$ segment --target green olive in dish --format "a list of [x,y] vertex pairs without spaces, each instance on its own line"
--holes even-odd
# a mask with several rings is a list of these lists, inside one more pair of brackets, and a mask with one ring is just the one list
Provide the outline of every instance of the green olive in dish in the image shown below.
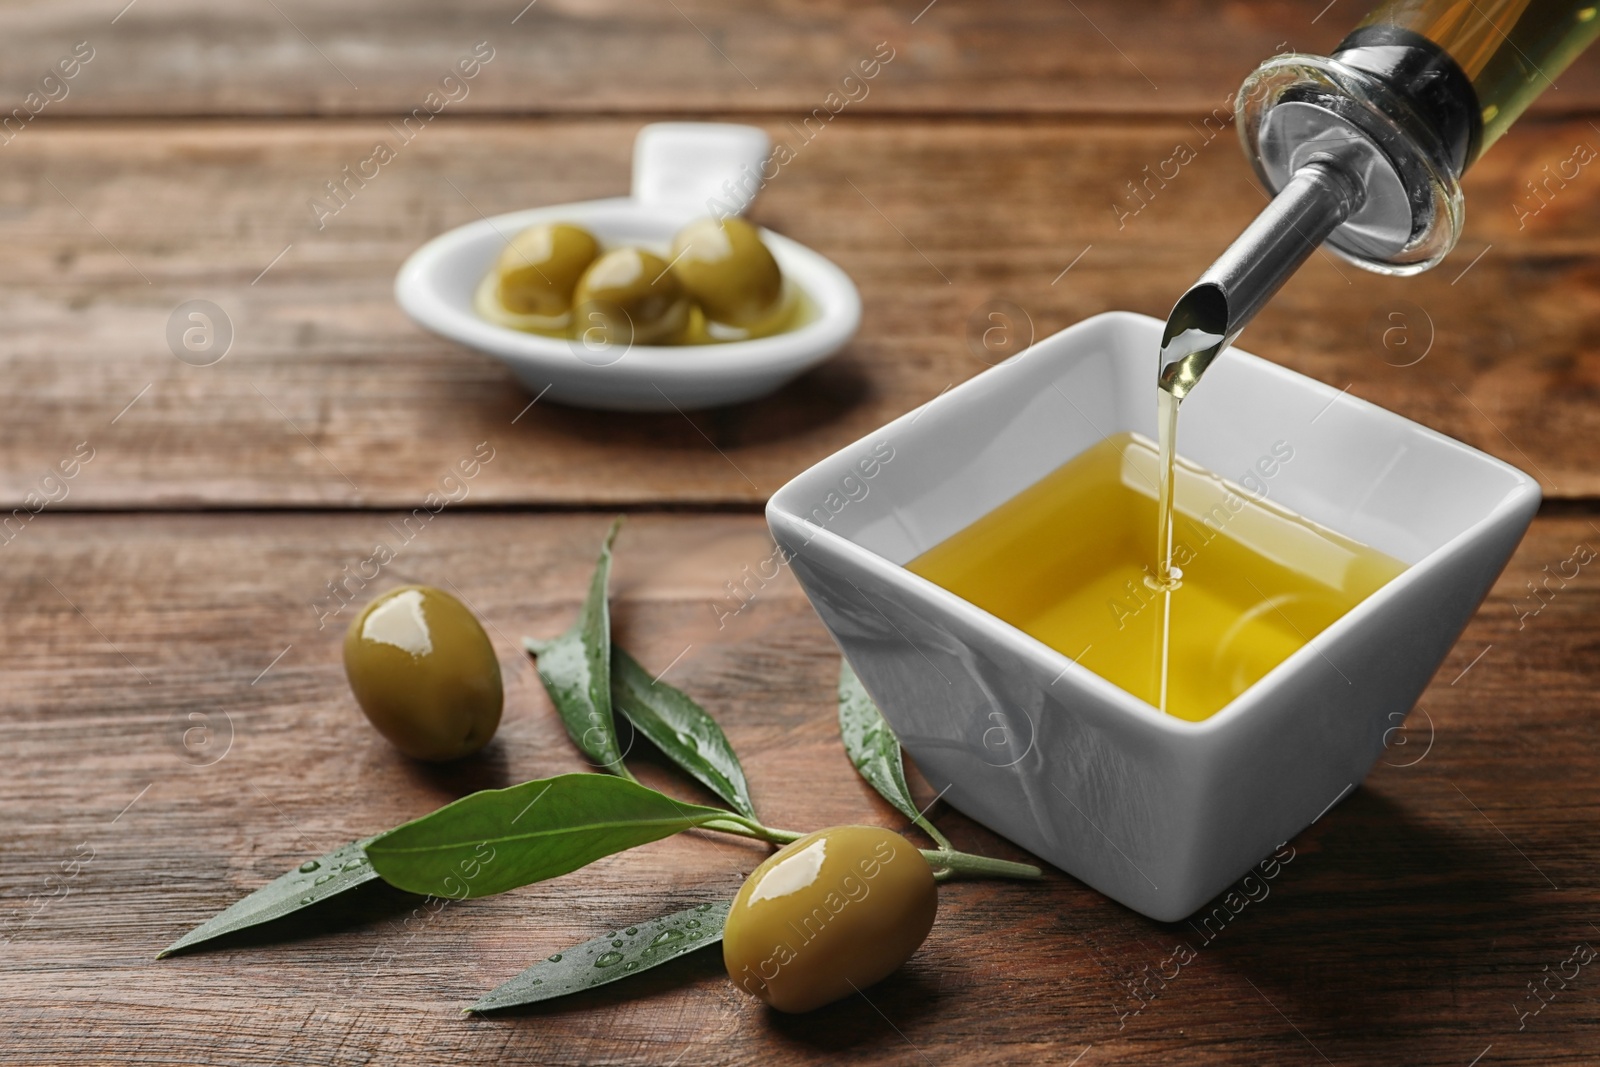
[[617,248],[599,256],[578,281],[573,297],[575,337],[586,344],[600,342],[611,344],[668,344],[678,342],[690,319],[690,304],[669,263],[655,254],[636,248]]
[[482,625],[459,600],[435,588],[408,585],[385,593],[374,599],[352,623],[345,637],[343,656],[347,676],[358,704],[376,729],[406,755],[420,760],[440,762],[461,758],[482,748],[495,734],[502,714],[503,692],[499,664]]
[[908,960],[930,932],[937,910],[936,886],[931,867],[909,840],[886,829],[864,826],[840,826],[809,834],[782,848],[755,869],[735,896],[723,933],[724,963],[735,985],[779,1010],[792,1013],[809,1012],[882,980]]
[[754,332],[776,319],[786,306],[784,279],[776,261],[755,227],[736,216],[720,220],[708,217],[689,223],[675,235],[671,249],[673,271],[691,298],[703,308],[709,321]]
[[599,242],[586,229],[567,223],[553,223],[533,226],[515,235],[501,252],[494,267],[498,297],[503,307],[512,314],[557,317],[570,311],[574,290],[582,274],[600,254]]

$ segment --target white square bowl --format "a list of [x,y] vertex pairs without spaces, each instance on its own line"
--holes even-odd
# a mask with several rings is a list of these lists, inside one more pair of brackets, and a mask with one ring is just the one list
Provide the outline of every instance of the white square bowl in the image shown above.
[[1180,454],[1236,481],[1282,441],[1295,451],[1268,484],[1272,501],[1405,562],[1410,567],[1208,719],[1193,723],[1166,715],[1005,622],[903,568],[907,563],[1111,433],[1155,433],[1154,371],[1162,323],[1146,316],[1107,312],[1056,334],[808,469],[770,498],[766,519],[813,605],[925,776],[953,806],[1131,909],[1165,922],[1190,915],[1363,780],[1507,562],[1540,504],[1537,482],[1493,457],[1275,364],[1232,349],[1218,360],[1182,408]]

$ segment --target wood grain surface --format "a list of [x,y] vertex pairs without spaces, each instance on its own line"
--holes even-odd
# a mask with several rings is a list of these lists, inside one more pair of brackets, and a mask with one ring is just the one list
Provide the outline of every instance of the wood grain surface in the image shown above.
[[[391,298],[394,271],[418,244],[484,213],[625,193],[635,119],[458,122],[425,131],[320,230],[306,202],[386,131],[382,123],[94,124],[40,130],[10,145],[0,180],[0,310],[8,411],[0,426],[0,503],[16,508],[48,468],[86,439],[97,452],[63,504],[74,508],[415,506],[456,458],[488,439],[500,456],[473,486],[474,504],[758,504],[798,471],[989,366],[984,308],[1008,300],[1017,334],[1039,338],[1109,308],[1160,315],[1264,202],[1230,136],[1182,121],[841,120],[806,145],[781,121],[767,128],[803,146],[761,195],[755,217],[833,258],[858,281],[866,307],[862,331],[841,355],[766,399],[710,412],[614,415],[535,405],[500,363],[422,331]],[[1524,183],[1600,136],[1585,119],[1520,126],[1469,177],[1469,222],[1464,242],[1439,270],[1411,279],[1385,279],[1319,255],[1292,280],[1243,337],[1244,346],[1499,455],[1539,478],[1549,496],[1583,497],[1600,491],[1600,474],[1578,441],[1600,438],[1600,274],[1595,267],[1600,181],[1586,171],[1532,215]],[[212,367],[174,359],[166,332],[176,308],[195,298],[213,301],[233,324],[232,350]],[[1199,153],[1165,188],[1127,189],[1183,142]]]
[[[890,70],[859,106],[868,112],[1203,113],[1231,98],[1242,78],[1265,57],[1286,50],[1324,52],[1334,47],[1370,5],[1286,0],[1233,0],[1225,5],[1179,0],[1120,3],[1115,0],[894,0],[788,0],[758,5],[729,0],[484,0],[318,3],[302,0],[220,5],[194,0],[83,0],[8,13],[0,99],[23,98],[77,42],[88,41],[97,53],[54,110],[74,115],[386,115],[409,112],[480,41],[494,48],[494,60],[456,107],[482,113],[810,112],[882,40],[898,52]],[[1600,105],[1600,70],[1580,64],[1536,105],[1542,110],[1571,112]]]
[[[384,526],[385,514],[361,516],[52,516],[4,549],[8,578],[0,624],[0,746],[25,774],[0,777],[0,920],[9,939],[0,969],[0,1059],[30,1063],[674,1063],[1066,1063],[1092,1045],[1081,1063],[1466,1063],[1492,1045],[1482,1063],[1590,1064],[1600,1033],[1587,969],[1519,1030],[1515,1005],[1580,942],[1597,946],[1595,724],[1591,693],[1600,681],[1591,622],[1600,597],[1586,573],[1519,630],[1516,603],[1542,566],[1600,538],[1587,517],[1541,518],[1369,782],[1290,843],[1293,858],[1218,935],[1146,920],[1053,871],[1043,884],[950,883],[931,939],[904,970],[858,999],[798,1019],[774,1015],[730,987],[714,950],[594,994],[515,1016],[463,1019],[460,1007],[538,958],[630,922],[731,893],[763,852],[745,843],[695,833],[622,854],[552,882],[405,922],[416,901],[380,891],[206,952],[155,963],[153,954],[189,927],[308,856],[414,816],[469,790],[583,768],[516,643],[563,629],[582,595],[606,516],[443,516],[397,558],[380,582],[425,581],[456,591],[484,617],[509,682],[505,724],[481,757],[439,771],[400,758],[358,715],[341,677],[338,626],[319,631],[306,601]],[[716,713],[741,753],[764,818],[797,829],[861,820],[902,828],[904,822],[856,778],[838,743],[831,699],[838,653],[786,573],[721,631],[713,608],[725,579],[771,550],[756,516],[635,516],[619,539],[614,604],[618,640]],[[1182,942],[1198,956],[1136,1013],[1127,988]],[[1021,858],[1019,850],[939,806],[933,816],[963,847]],[[647,781],[698,799],[686,781],[633,752]],[[95,855],[76,879],[45,883],[81,843]],[[25,898],[66,888],[28,923]],[[180,735],[200,714],[210,735]]]
[[[1293,856],[1220,934],[1146,920],[1054,870],[1042,884],[950,883],[931,938],[905,968],[861,997],[797,1019],[771,1013],[733,989],[711,951],[570,1001],[488,1019],[458,1009],[538,958],[608,930],[734,891],[765,850],[698,831],[619,855],[557,880],[431,914],[381,886],[210,950],[156,963],[161,946],[301,860],[479,789],[582,768],[518,642],[568,625],[613,512],[628,511],[614,582],[617,639],[716,714],[742,755],[760,813],[775,826],[905,822],[856,777],[836,739],[834,644],[787,573],[719,627],[725,584],[772,552],[758,509],[775,489],[819,458],[984,370],[996,357],[979,339],[1001,301],[1015,340],[1038,339],[1105,309],[1161,314],[1264,202],[1218,110],[1256,62],[1282,48],[1328,50],[1362,13],[1328,1],[776,0],[500,0],[215,4],[178,0],[72,0],[0,5],[0,511],[45,505],[0,547],[0,1064],[1011,1064],[1595,1064],[1600,971],[1552,980],[1578,944],[1600,947],[1596,585],[1587,566],[1535,615],[1527,586],[1600,539],[1600,179],[1590,165],[1556,186],[1541,183],[1600,139],[1600,62],[1582,58],[1467,178],[1468,230],[1440,270],[1398,281],[1315,257],[1251,326],[1244,347],[1506,458],[1539,479],[1551,502],[1368,781],[1290,843]],[[685,415],[607,415],[532,400],[500,364],[425,333],[393,304],[393,274],[422,241],[482,215],[627,192],[632,137],[647,121],[698,117],[756,123],[796,149],[752,215],[830,257],[855,278],[866,305],[861,333],[839,356],[759,402]],[[455,592],[485,620],[508,682],[506,721],[485,753],[444,770],[407,762],[371,731],[349,698],[327,589],[483,442],[494,458],[371,585],[427,582]],[[452,97],[434,120],[331,216],[310,205],[435,91]],[[227,356],[209,367],[175,359],[166,336],[176,308],[193,299],[218,304],[233,332]],[[938,803],[932,817],[962,847],[1020,860],[1025,853]],[[641,779],[688,798],[706,799],[648,752],[630,752]],[[800,132],[831,91],[855,96],[817,135]],[[893,55],[865,85],[843,82],[882,42]],[[1181,944],[1196,955],[1174,979],[1150,979]],[[460,86],[443,79],[477,48],[480,69]],[[77,51],[74,77],[44,81]]]

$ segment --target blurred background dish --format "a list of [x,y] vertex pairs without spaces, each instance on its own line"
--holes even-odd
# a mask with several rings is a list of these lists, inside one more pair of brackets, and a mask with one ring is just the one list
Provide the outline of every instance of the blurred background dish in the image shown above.
[[[488,272],[507,246],[527,228],[545,223],[573,223],[593,233],[603,247],[637,246],[671,263],[673,237],[687,225],[730,202],[730,183],[759,168],[770,146],[766,134],[755,127],[709,123],[657,123],[643,128],[636,139],[632,196],[542,207],[486,218],[449,231],[423,245],[402,266],[395,283],[395,299],[415,321],[436,333],[506,362],[529,393],[576,406],[629,411],[686,410],[732,404],[763,396],[837,352],[860,327],[861,301],[853,281],[831,261],[797,242],[763,229],[759,234],[803,306],[790,328],[775,335],[708,345],[613,343],[593,329],[570,338],[533,333],[488,321],[473,305]],[[735,194],[730,203],[742,211],[749,201]]]

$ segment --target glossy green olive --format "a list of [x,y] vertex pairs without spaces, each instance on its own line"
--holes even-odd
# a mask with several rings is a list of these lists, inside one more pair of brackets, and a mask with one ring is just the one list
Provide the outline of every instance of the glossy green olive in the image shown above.
[[494,268],[500,303],[512,314],[552,317],[566,314],[570,309],[575,288],[582,274],[601,253],[597,240],[583,228],[565,222],[532,226],[514,236],[499,256]]
[[724,929],[723,947],[726,969],[737,986],[780,1010],[793,1013],[810,1011],[882,980],[908,960],[930,932],[937,909],[936,885],[929,864],[908,840],[888,830],[865,826],[841,826],[812,833],[784,847],[757,867],[737,893]]
[[772,316],[780,306],[783,294],[783,279],[779,267],[754,226],[735,216],[720,220],[709,217],[692,222],[678,232],[672,244],[673,270],[690,297],[704,308],[709,320],[749,328]]
[[406,755],[422,760],[442,762],[459,758],[481,749],[494,735],[502,715],[503,693],[499,664],[484,629],[470,611],[455,598],[437,589],[408,585],[385,593],[374,599],[351,624],[344,642],[344,663],[350,685],[360,707],[379,732]]
[[573,295],[574,330],[581,341],[602,341],[613,344],[642,344],[671,343],[681,334],[689,319],[689,303],[679,282],[666,261],[642,249],[628,247],[611,250],[596,260],[582,276]]

